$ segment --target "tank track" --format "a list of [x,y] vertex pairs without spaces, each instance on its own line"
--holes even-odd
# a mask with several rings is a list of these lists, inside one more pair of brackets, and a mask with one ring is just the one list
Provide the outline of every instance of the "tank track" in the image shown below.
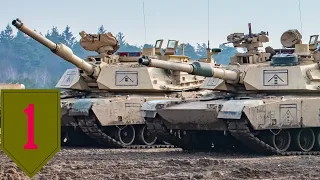
[[[232,146],[227,146],[230,144],[225,144],[224,145],[222,141],[217,140],[216,143],[218,142],[218,147],[212,147],[212,145],[206,144],[209,142],[199,142],[196,134],[191,134],[188,132],[190,135],[189,138],[185,137],[180,138],[176,135],[169,133],[169,129],[167,132],[162,132],[162,135],[159,135],[159,132],[157,132],[158,138],[160,138],[172,144],[178,148],[180,148],[188,152],[220,152],[226,153],[224,152],[236,153],[240,153],[249,152],[243,149],[245,149],[243,144],[237,144],[236,148],[233,148],[232,145],[236,145],[234,144],[230,145]],[[230,140],[232,139],[227,139]]]
[[[209,146],[210,141],[203,140],[203,137],[206,137],[206,135],[199,136],[199,134],[195,134],[195,132],[186,131],[187,136],[179,136],[178,134],[179,130],[175,130],[171,131],[168,129],[166,127],[163,123],[163,119],[159,116],[153,119],[146,119],[147,121],[147,125],[150,124],[150,126],[148,126],[148,130],[157,135],[160,140],[166,141],[173,145],[186,151],[195,152],[199,151],[202,152],[225,152],[227,151],[232,152],[236,152],[237,150],[233,148],[230,148],[229,144],[225,144],[223,140],[220,142],[218,137],[217,140],[219,143],[219,147],[213,148],[211,144]],[[213,136],[215,135],[209,134],[208,133],[207,137]],[[244,147],[241,143],[240,148]],[[180,133],[184,131],[180,130]],[[236,141],[233,137],[234,141]]]
[[249,148],[255,152],[264,154],[277,155],[285,156],[300,155],[320,155],[320,151],[311,151],[307,152],[299,151],[290,151],[280,152],[275,148],[269,145],[254,135],[250,130],[246,121],[242,120],[229,120],[228,122],[227,120],[229,132],[231,133],[231,135],[237,139]]
[[95,118],[90,116],[86,117],[82,116],[77,118],[78,124],[78,125],[83,132],[90,137],[100,144],[105,146],[108,148],[118,148],[137,149],[143,149],[162,148],[175,148],[175,146],[173,145],[132,145],[126,146],[121,143],[114,138],[108,135],[101,130],[96,122]]
[[[175,146],[176,147],[181,148],[185,150],[188,150],[192,148],[191,146],[185,143],[184,143],[182,139],[180,139],[172,134],[169,133],[171,132],[167,129],[165,127],[161,119],[162,118],[157,117],[157,118],[149,120],[150,119],[146,119],[148,128],[148,130],[152,133],[156,134],[158,138],[162,140],[162,141],[166,141]],[[151,126],[148,126],[150,120],[151,124],[150,122]],[[157,124],[156,125],[156,126],[153,125]]]
[[196,147],[198,147],[198,148],[195,148],[194,147],[194,145],[192,141],[188,141],[188,140],[184,138],[180,138],[174,135],[175,134],[170,134],[168,130],[167,132],[162,132],[161,134],[163,135],[158,135],[158,139],[159,138],[164,141],[166,141],[172,144],[176,147],[181,148],[184,150],[191,151],[196,151],[200,149],[198,149],[199,147],[199,146],[195,146]]
[[125,146],[125,148],[132,149],[148,149],[163,148],[177,148],[173,145],[154,145],[150,146],[146,145],[131,145],[129,146]]
[[115,139],[110,136],[109,136],[102,131],[95,122],[95,119],[89,116],[90,117],[86,118],[83,116],[77,118],[78,124],[81,130],[90,137],[92,138],[100,144],[106,144],[110,146],[112,148],[122,148],[125,146],[123,145]]

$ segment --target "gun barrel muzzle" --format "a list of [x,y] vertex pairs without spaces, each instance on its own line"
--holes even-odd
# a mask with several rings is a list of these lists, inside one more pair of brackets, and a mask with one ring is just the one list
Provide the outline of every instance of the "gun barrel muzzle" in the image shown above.
[[18,19],[12,21],[12,25],[16,27],[18,29],[24,33],[37,41],[47,47],[52,51],[56,49],[57,47],[56,43],[53,42],[41,35],[30,29],[23,25],[23,23]]
[[84,70],[87,73],[91,75],[95,73],[97,73],[93,66],[87,62],[75,55],[70,48],[60,43],[56,44],[40,34],[39,34],[25,26],[19,19],[17,19],[12,21],[12,25],[16,27],[16,28],[35,40],[42,44],[51,50],[51,51],[65,60],[75,65],[79,68]]

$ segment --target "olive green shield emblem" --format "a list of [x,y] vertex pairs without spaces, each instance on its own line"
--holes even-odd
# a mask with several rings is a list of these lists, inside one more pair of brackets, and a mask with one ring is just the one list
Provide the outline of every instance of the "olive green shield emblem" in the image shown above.
[[15,89],[7,89],[5,90],[1,90],[1,148],[17,165],[20,168],[31,178],[60,150],[60,94],[59,90],[35,90],[25,89],[19,90]]

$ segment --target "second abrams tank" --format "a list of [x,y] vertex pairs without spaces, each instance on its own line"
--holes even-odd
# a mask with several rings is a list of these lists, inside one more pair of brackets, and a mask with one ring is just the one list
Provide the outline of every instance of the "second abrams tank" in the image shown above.
[[191,75],[183,72],[167,70],[158,68],[149,68],[141,66],[137,63],[139,57],[144,54],[150,57],[161,59],[168,62],[189,63],[189,56],[174,54],[178,45],[178,40],[169,40],[166,48],[163,53],[161,48],[164,40],[157,40],[154,48],[144,48],[142,52],[120,52],[116,53],[120,46],[117,40],[111,33],[99,34],[88,34],[84,31],[80,32],[81,39],[80,43],[83,48],[89,51],[96,51],[98,55],[82,59],[72,53],[71,49],[62,44],[57,44],[51,41],[30,29],[18,19],[11,22],[15,27],[40,43],[47,47],[53,52],[65,60],[78,67],[74,69],[67,69],[55,87],[65,90],[66,91],[62,94],[61,107],[62,140],[69,140],[73,145],[76,140],[84,141],[86,137],[80,136],[81,132],[105,147],[160,147],[151,145],[156,144],[157,138],[149,133],[145,125],[145,122],[140,113],[141,106],[145,101],[152,100],[190,98],[201,96],[199,88],[205,77]]
[[[190,65],[177,64],[161,61],[148,57],[140,58],[139,62],[144,65],[178,70],[207,77],[214,77],[214,80],[208,82],[215,89],[219,91],[213,99],[203,101],[199,100],[177,101],[166,100],[158,101],[150,101],[143,104],[142,111],[147,123],[148,129],[162,138],[186,150],[193,150],[210,151],[231,149],[236,151],[241,150],[267,154],[292,155],[320,154],[320,72],[319,53],[316,49],[318,44],[318,35],[311,36],[308,44],[301,44],[301,34],[296,30],[288,30],[282,36],[281,41],[285,48],[276,50],[270,48],[265,52],[259,53],[257,47],[262,46],[262,42],[268,42],[267,33],[252,34],[250,30],[247,35],[237,33],[227,37],[236,36],[240,38],[232,40],[235,45],[242,44],[247,47],[252,47],[243,55],[238,54],[231,58],[230,64],[224,69],[213,67],[212,65],[199,62],[195,62]],[[285,53],[276,53],[281,51]]]

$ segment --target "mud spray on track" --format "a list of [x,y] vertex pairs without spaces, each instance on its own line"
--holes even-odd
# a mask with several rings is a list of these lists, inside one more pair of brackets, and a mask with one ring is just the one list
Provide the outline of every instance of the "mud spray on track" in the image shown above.
[[[167,179],[171,180],[182,179],[270,179],[317,179],[320,171],[320,156],[266,156],[250,155],[211,153],[190,153],[184,152],[179,149],[129,149],[69,148],[62,148],[61,151],[32,179],[53,179],[57,180],[68,179],[129,179],[140,179]],[[0,179],[21,180],[30,179],[0,150]]]

